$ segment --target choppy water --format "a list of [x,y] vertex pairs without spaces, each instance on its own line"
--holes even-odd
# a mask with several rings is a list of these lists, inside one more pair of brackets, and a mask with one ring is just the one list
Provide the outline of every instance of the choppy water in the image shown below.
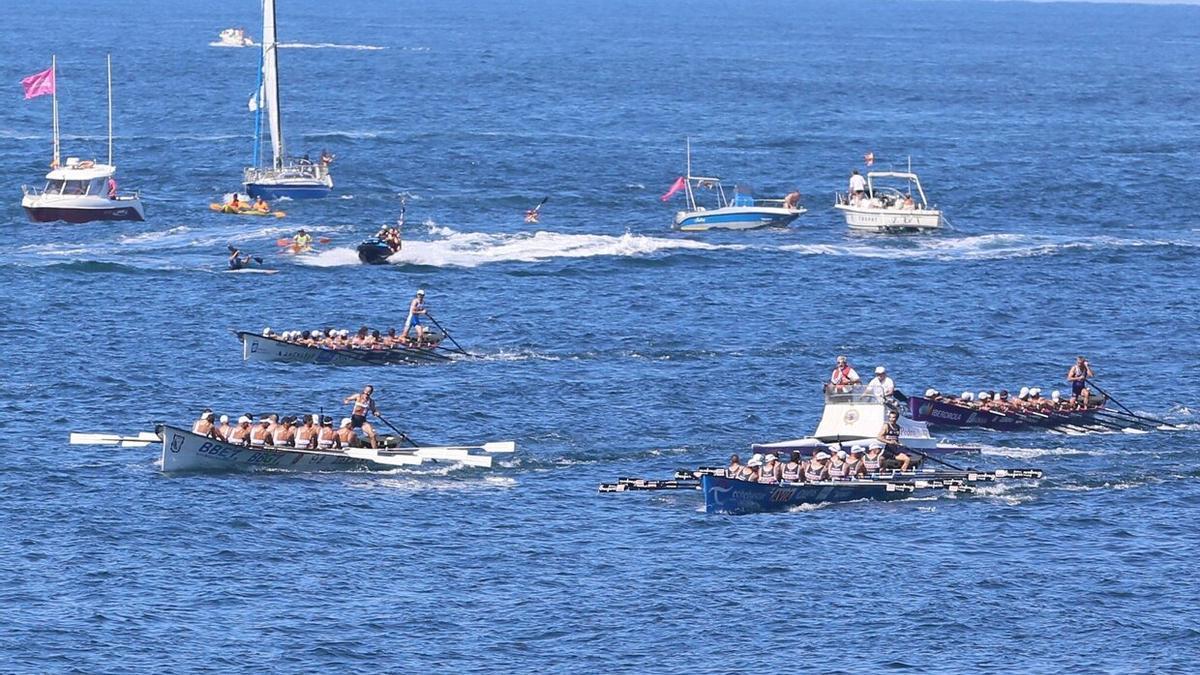
[[[1200,225],[1193,198],[1200,13],[1196,8],[985,3],[843,3],[569,2],[332,5],[280,0],[280,39],[301,46],[281,51],[285,133],[294,151],[337,152],[335,199],[284,205],[286,220],[239,220],[208,213],[205,204],[234,186],[248,157],[256,51],[208,47],[220,28],[242,24],[257,38],[256,2],[211,2],[202,7],[125,0],[43,21],[46,5],[9,6],[0,47],[0,79],[12,83],[0,119],[5,236],[0,258],[5,450],[0,460],[0,662],[4,671],[755,671],[782,670],[1192,671],[1198,652],[1195,512],[1200,505],[1195,381]],[[840,505],[760,517],[707,517],[695,494],[597,496],[599,481],[713,462],[751,443],[809,434],[820,413],[819,381],[842,351],[863,368],[886,363],[904,390],[1055,387],[1077,351],[1090,355],[1101,384],[1134,410],[1189,425],[1187,432],[1077,436],[971,432],[953,438],[987,445],[979,466],[1033,465],[1049,472],[1039,485],[996,487],[972,497]],[[340,410],[339,399],[370,381],[389,415],[422,441],[518,440],[520,452],[493,471],[445,469],[337,475],[161,476],[152,450],[67,446],[68,430],[139,431],[155,420],[187,421],[199,410]],[[38,226],[24,222],[16,187],[39,182],[49,157],[49,101],[21,102],[16,80],[41,68],[58,47],[65,154],[103,153],[103,51],[112,49],[117,81],[117,157],[123,186],[144,191],[148,223]],[[361,369],[243,365],[229,328],[392,325],[418,285],[457,340],[486,358],[442,367]],[[811,211],[788,231],[681,236],[668,230],[673,207],[656,200],[682,169],[682,137],[692,135],[696,167],[778,193],[799,186]],[[909,157],[955,228],[933,237],[849,236],[828,204],[865,151],[897,167]],[[397,214],[400,193],[408,196],[410,266],[376,269],[357,265],[352,245]],[[304,225],[334,242],[310,260],[276,257],[273,241]],[[219,274],[227,242],[267,256],[280,275]],[[523,225],[521,212],[548,194],[541,225]]]

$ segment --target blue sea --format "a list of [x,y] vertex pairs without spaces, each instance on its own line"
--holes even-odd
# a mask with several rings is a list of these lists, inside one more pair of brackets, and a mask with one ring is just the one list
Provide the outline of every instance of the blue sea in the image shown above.
[[[95,6],[8,2],[0,32],[0,186],[0,339],[5,347],[0,390],[0,671],[9,672],[985,672],[1195,672],[1200,651],[1197,514],[1200,510],[1197,152],[1200,137],[1200,7],[877,0],[873,2],[527,0],[519,3],[279,0],[284,135],[291,153],[336,153],[334,195],[321,201],[277,202],[286,219],[234,218],[209,211],[251,159],[257,50],[209,46],[230,25],[262,35],[258,2],[115,0]],[[1044,468],[1045,480],[889,503],[860,502],[741,517],[706,515],[698,492],[598,495],[599,482],[720,462],[751,444],[809,435],[822,413],[820,383],[842,352],[864,373],[882,363],[904,391],[1059,388],[1076,353],[1090,357],[1098,384],[1135,412],[1181,424],[1183,430],[1079,435],[962,431],[947,436],[984,449],[955,463]],[[385,416],[424,444],[515,439],[519,451],[490,470],[436,467],[336,474],[161,474],[156,449],[68,446],[68,431],[142,432],[159,420],[188,425],[200,411],[345,414],[341,399],[370,382]],[[64,156],[105,158],[104,53],[112,52],[120,186],[143,193],[146,223],[30,224],[19,206],[21,184],[40,185],[50,159],[50,98],[22,101],[19,79],[45,68],[57,53]],[[242,362],[233,329],[398,326],[417,287],[451,335],[482,358],[426,367],[339,368]],[[691,137],[693,170],[749,184],[764,196],[799,189],[809,212],[786,230],[679,235],[669,225],[682,201],[657,199],[684,170],[684,138]],[[831,204],[869,151],[880,169],[912,166],[952,227],[927,237],[850,235]],[[405,265],[360,266],[354,245],[395,218],[407,200]],[[274,242],[303,227],[332,241],[312,257],[281,256]],[[276,276],[222,273],[228,244],[264,257]],[[540,224],[524,224],[522,213],[548,195]]]

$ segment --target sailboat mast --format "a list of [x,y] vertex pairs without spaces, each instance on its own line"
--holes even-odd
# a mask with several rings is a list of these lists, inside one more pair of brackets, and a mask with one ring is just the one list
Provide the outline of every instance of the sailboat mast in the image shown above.
[[53,153],[52,164],[55,169],[61,165],[60,158],[60,146],[59,115],[57,95],[56,55],[52,55],[52,77],[54,81],[54,86],[52,92],[52,123]]
[[108,98],[108,165],[113,166],[113,114],[112,91],[112,81],[111,54],[107,54],[107,76]]
[[685,184],[685,188],[689,209],[693,211],[697,208],[693,191],[690,164],[690,135],[685,140],[686,167]]
[[263,37],[263,65],[264,87],[267,109],[269,131],[271,135],[273,155],[273,168],[278,169],[282,168],[285,153],[282,134],[278,77],[278,46],[276,26],[275,0],[263,0],[264,20]]

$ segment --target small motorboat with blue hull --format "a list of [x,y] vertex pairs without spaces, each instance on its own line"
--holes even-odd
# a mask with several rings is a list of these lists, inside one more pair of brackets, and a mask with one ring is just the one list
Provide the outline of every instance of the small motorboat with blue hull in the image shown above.
[[[688,209],[676,212],[673,224],[674,229],[690,232],[717,229],[744,230],[768,227],[786,227],[807,211],[799,203],[799,192],[780,199],[754,199],[748,186],[736,185],[731,199],[727,196],[720,178],[691,175],[690,138],[687,147],[687,174],[679,178],[664,198],[669,199],[675,192],[685,191]],[[713,192],[716,199],[716,208],[707,208],[697,204],[695,189],[705,189]]]

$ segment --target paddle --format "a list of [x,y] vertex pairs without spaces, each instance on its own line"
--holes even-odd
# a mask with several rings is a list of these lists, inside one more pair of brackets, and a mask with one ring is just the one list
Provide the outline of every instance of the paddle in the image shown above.
[[525,223],[537,223],[540,209],[548,200],[548,196],[546,196],[533,208],[527,211],[525,215]]
[[380,414],[376,411],[375,416],[399,435],[402,439],[406,441],[414,447],[419,448],[420,446],[402,431],[394,425],[392,424]]
[[475,356],[461,347],[449,332],[445,330],[443,326],[427,311],[426,315],[442,333],[448,339],[454,344],[458,351],[467,356]]
[[1161,425],[1175,428],[1178,426],[1162,420],[1136,414],[1117,400],[1110,394],[1104,390],[1092,380],[1084,379],[1084,386],[1090,384],[1099,392],[1109,400],[1110,400],[1123,410],[1129,416],[1136,419],[1149,421],[1157,425]]
[[153,432],[140,432],[136,437],[127,437],[116,434],[71,432],[69,436],[69,444],[77,445],[119,445],[123,447],[140,447],[161,442],[161,438]]
[[931,455],[909,447],[899,446],[905,451],[910,451],[918,455],[958,471],[966,472],[967,470],[939,459]]

